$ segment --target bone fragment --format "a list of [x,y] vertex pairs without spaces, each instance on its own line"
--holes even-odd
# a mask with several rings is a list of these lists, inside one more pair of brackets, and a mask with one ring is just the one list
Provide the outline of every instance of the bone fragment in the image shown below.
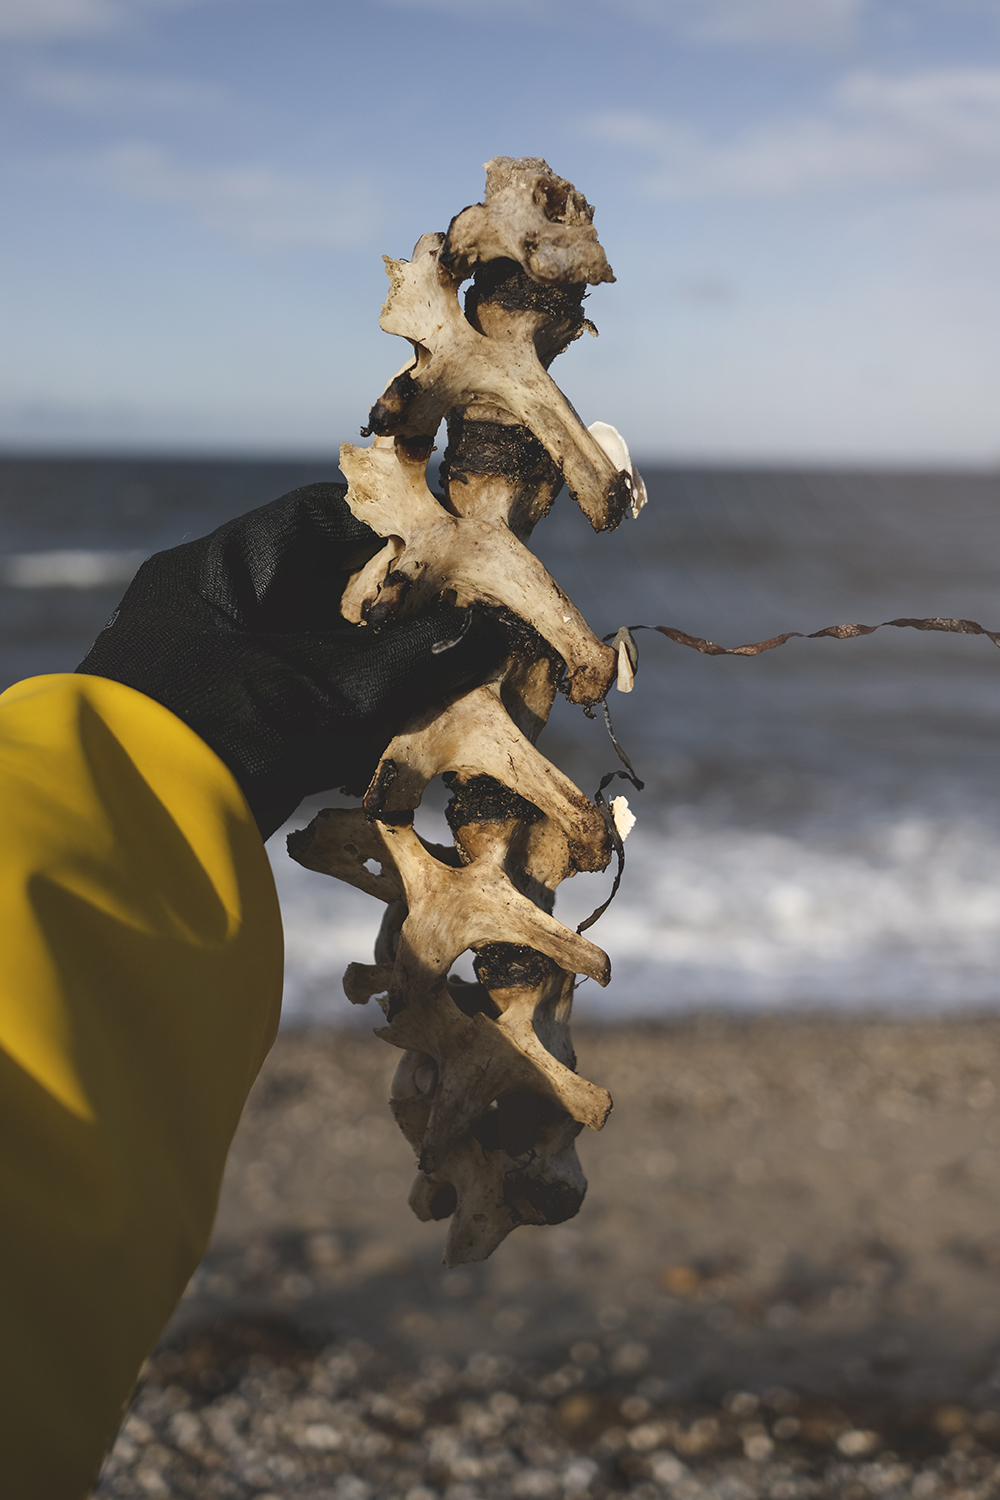
[[415,718],[389,746],[365,798],[365,809],[372,817],[386,817],[418,806],[425,789],[435,776],[449,772],[464,777],[483,775],[515,786],[518,794],[564,831],[571,871],[604,869],[609,855],[606,826],[597,809],[561,771],[544,758],[512,720],[503,705],[499,683],[491,681],[444,706]]
[[[360,809],[327,809],[289,840],[289,853],[309,868],[334,875],[386,903],[373,963],[351,963],[343,983],[352,1004],[376,998],[386,1017],[377,1034],[401,1050],[389,1107],[418,1160],[410,1206],[423,1221],[449,1219],[446,1264],[483,1259],[520,1223],[560,1223],[578,1211],[586,1186],[573,1145],[581,1127],[602,1128],[612,1104],[606,1091],[578,1076],[568,1026],[576,974],[608,984],[608,955],[552,914],[557,885],[579,871],[602,871],[610,860],[612,836],[600,810],[534,747],[558,689],[584,707],[601,701],[613,680],[628,691],[635,665],[634,647],[622,632],[612,648],[602,644],[526,544],[564,480],[596,530],[611,529],[645,494],[621,436],[605,423],[588,430],[546,372],[550,362],[589,326],[581,311],[584,288],[614,279],[593,229],[593,211],[580,193],[538,159],[497,158],[487,165],[487,197],[453,218],[447,235],[424,235],[410,262],[386,260],[392,286],[380,320],[383,328],[411,340],[415,357],[391,382],[369,416],[370,446],[341,449],[351,511],[385,539],[384,548],[351,578],[340,604],[345,617],[370,629],[441,599],[492,609],[510,625],[510,655],[488,680],[415,716],[387,747]],[[413,821],[429,783],[439,776],[448,784],[452,846],[429,844]],[[426,468],[441,419],[449,422],[438,499],[427,486]],[[610,804],[614,828],[621,839],[635,820],[621,796]],[[473,951],[475,984],[451,972],[460,954]],[[457,291],[472,276],[462,310]]]
[[458,606],[480,601],[507,607],[530,622],[558,652],[568,667],[571,701],[589,705],[603,697],[615,668],[613,654],[594,637],[579,612],[537,559],[510,531],[505,521],[451,516],[430,493],[425,480],[426,459],[414,461],[378,440],[368,450],[342,444],[340,465],[349,482],[348,501],[355,516],[390,539],[388,556],[381,552],[350,582],[342,604],[346,617],[356,621],[370,618],[386,578],[404,589],[409,608],[418,608],[449,590]]
[[555,175],[543,159],[497,157],[484,165],[487,176],[485,202],[469,207],[453,219],[446,237],[444,264],[464,280],[479,263],[501,258],[515,259],[536,282],[596,284],[615,281],[593,226],[593,209],[571,183]]
[[460,282],[438,263],[444,237],[426,234],[417,244],[412,262],[385,259],[391,287],[379,322],[385,331],[407,338],[415,347],[415,362],[394,379],[369,414],[368,431],[377,435],[432,438],[446,413],[479,397],[495,402],[536,435],[559,467],[567,485],[596,530],[613,529],[619,522],[632,496],[631,476],[618,470],[547,373],[538,356],[536,341],[546,313],[529,308],[506,316],[506,338],[502,341],[474,329],[457,301]]

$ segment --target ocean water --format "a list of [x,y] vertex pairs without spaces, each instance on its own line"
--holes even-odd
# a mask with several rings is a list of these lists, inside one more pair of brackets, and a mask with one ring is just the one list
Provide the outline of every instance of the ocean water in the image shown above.
[[[646,785],[641,794],[622,784],[636,817],[620,896],[591,934],[611,954],[615,976],[605,992],[589,981],[578,990],[579,1012],[606,1019],[710,1008],[824,1007],[903,1011],[995,1008],[1000,999],[1000,653],[987,639],[889,629],[855,640],[796,640],[756,658],[704,656],[650,632],[639,633],[640,664],[634,693],[609,695],[616,731]],[[535,534],[534,546],[600,634],[624,625],[668,625],[730,645],[851,621],[873,624],[901,616],[959,616],[1000,629],[1000,473],[649,469],[647,510],[610,536],[595,536],[564,494]],[[337,477],[333,459],[286,462],[9,458],[0,460],[0,674],[3,686],[33,673],[73,669],[110,613],[139,560],[312,479]],[[279,834],[269,844],[283,906],[287,941],[286,1019],[374,1024],[377,1017],[351,1011],[340,989],[340,973],[351,959],[368,960],[381,909],[376,902],[289,862]],[[590,793],[618,762],[603,725],[560,701],[540,746]],[[556,913],[574,925],[608,893],[609,876],[579,876],[560,889]],[[418,816],[422,832],[441,829],[442,787]]]

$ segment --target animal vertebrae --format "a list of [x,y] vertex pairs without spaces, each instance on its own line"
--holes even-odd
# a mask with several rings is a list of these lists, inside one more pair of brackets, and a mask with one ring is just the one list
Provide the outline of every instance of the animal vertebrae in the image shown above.
[[[444,1257],[449,1264],[485,1258],[516,1224],[561,1222],[578,1211],[586,1186],[572,1142],[583,1124],[599,1130],[611,1109],[610,1095],[577,1075],[568,1027],[575,975],[608,984],[611,964],[600,948],[552,916],[555,886],[578,871],[605,869],[613,836],[601,811],[533,746],[559,688],[584,707],[601,701],[615,677],[619,657],[601,642],[525,543],[564,480],[596,530],[610,529],[645,497],[621,439],[601,423],[588,430],[546,372],[551,359],[590,326],[581,311],[585,286],[613,280],[583,196],[536,158],[489,162],[485,201],[458,214],[446,234],[423,235],[410,262],[386,260],[391,286],[380,326],[411,341],[415,358],[388,386],[369,416],[370,447],[340,449],[351,510],[386,540],[383,550],[349,581],[341,606],[347,619],[373,624],[438,599],[495,606],[524,621],[523,642],[486,683],[412,720],[387,748],[360,810],[327,810],[288,842],[298,862],[346,881],[387,903],[373,964],[351,963],[343,983],[353,1004],[377,997],[388,1022],[376,1033],[403,1050],[389,1106],[418,1157],[419,1172],[409,1203],[422,1219],[452,1218]],[[416,833],[412,817],[429,782],[441,774],[451,789],[452,847],[428,844]],[[426,467],[442,417],[450,436],[441,471],[443,503],[426,486]],[[471,949],[476,956],[474,985],[450,974],[457,957]],[[462,309],[458,288],[473,275]]]

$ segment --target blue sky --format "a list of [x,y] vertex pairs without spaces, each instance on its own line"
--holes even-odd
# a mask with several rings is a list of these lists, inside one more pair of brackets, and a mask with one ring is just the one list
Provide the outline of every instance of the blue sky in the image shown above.
[[385,285],[381,254],[408,255],[415,240],[482,195],[482,162],[492,155],[541,155],[589,196],[618,284],[597,288],[588,307],[602,337],[577,343],[553,370],[586,421],[611,420],[646,459],[997,463],[1000,446],[1000,0],[338,0],[0,0],[0,184],[6,211],[0,254],[0,444],[8,448],[328,452],[355,437],[370,404],[407,352],[376,327]]

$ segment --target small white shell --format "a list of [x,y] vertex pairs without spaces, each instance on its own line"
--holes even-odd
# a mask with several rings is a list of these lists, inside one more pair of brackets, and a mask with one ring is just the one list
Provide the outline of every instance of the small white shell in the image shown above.
[[644,508],[648,500],[648,496],[645,484],[640,473],[633,467],[632,474],[632,500],[630,508],[633,519],[637,519],[640,511]]
[[634,519],[638,518],[639,511],[646,505],[648,497],[646,488],[641,476],[633,466],[627,445],[618,430],[609,424],[599,421],[590,425],[588,430],[616,467],[629,475],[631,488],[631,513]]
[[627,798],[623,796],[619,796],[612,799],[610,806],[615,826],[623,842],[636,824],[636,817],[630,810]]
[[618,654],[616,686],[619,692],[627,693],[632,691],[634,684],[634,672],[625,642],[621,640],[618,646]]

